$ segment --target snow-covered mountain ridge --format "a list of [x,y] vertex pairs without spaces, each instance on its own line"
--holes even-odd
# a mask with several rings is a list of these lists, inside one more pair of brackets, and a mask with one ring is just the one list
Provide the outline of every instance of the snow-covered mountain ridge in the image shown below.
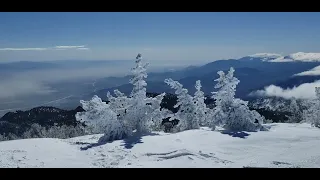
[[271,62],[320,62],[320,53],[310,53],[302,52],[299,52],[295,53],[284,56],[280,54],[268,53],[259,53],[247,56],[248,57],[243,57],[247,60],[253,60],[258,59],[262,61]]

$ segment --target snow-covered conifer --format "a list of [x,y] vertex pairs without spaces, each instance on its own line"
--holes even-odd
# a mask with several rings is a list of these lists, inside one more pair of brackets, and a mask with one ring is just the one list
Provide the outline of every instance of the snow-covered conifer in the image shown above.
[[47,134],[46,128],[36,123],[35,123],[33,124],[32,124],[30,128],[26,131],[23,133],[21,138],[23,139],[34,138],[46,138],[48,137]]
[[196,118],[197,118],[199,123],[201,126],[205,126],[209,125],[207,115],[209,113],[210,109],[206,107],[205,100],[204,92],[202,91],[201,90],[202,85],[200,80],[197,80],[195,85],[196,91],[193,98],[194,98],[194,103],[196,107]]
[[220,77],[216,79],[217,83],[214,87],[219,90],[213,93],[213,97],[216,101],[216,106],[212,115],[212,119],[214,120],[213,124],[220,125],[229,130],[238,131],[254,131],[260,129],[263,119],[259,113],[255,111],[251,111],[248,106],[248,102],[242,100],[234,97],[236,91],[236,87],[240,82],[234,75],[235,70],[231,67],[227,75],[223,71],[219,71],[218,73]]
[[133,76],[130,80],[130,82],[133,86],[132,93],[131,91],[130,97],[136,98],[140,98],[142,99],[146,98],[146,88],[147,84],[145,80],[147,78],[147,74],[146,69],[147,68],[149,64],[147,63],[143,63],[142,60],[142,55],[140,54],[139,53],[135,62],[136,66],[131,70]]
[[169,85],[172,88],[176,90],[175,93],[176,94],[178,99],[177,104],[173,107],[179,107],[179,111],[177,112],[175,116],[179,119],[179,122],[177,126],[178,130],[181,131],[200,128],[199,127],[199,121],[197,117],[196,119],[196,106],[194,102],[193,97],[188,94],[188,90],[184,88],[182,84],[181,84],[177,81],[175,81],[170,78],[165,80],[165,83]]
[[148,133],[152,131],[152,127],[156,126],[164,115],[165,112],[160,110],[160,104],[163,98],[164,94],[161,94],[154,98],[150,98],[146,96],[146,88],[147,84],[145,80],[147,77],[146,69],[148,64],[142,62],[142,57],[139,53],[135,62],[136,66],[132,70],[133,77],[129,80],[133,87],[132,91],[129,97],[125,96],[124,94],[117,90],[114,92],[117,97],[112,96],[108,92],[108,98],[111,109],[117,113],[118,119],[122,119],[126,127],[128,127],[128,133],[132,133],[135,129],[137,133]]
[[303,120],[303,116],[302,107],[298,104],[298,100],[296,98],[292,98],[292,100],[291,98],[288,106],[287,111],[291,113],[290,117],[289,115],[288,118],[288,122],[291,123],[298,123],[302,121]]
[[305,122],[307,122],[311,123],[312,126],[319,127],[320,129],[320,118],[319,120],[320,114],[320,87],[316,87],[315,89],[316,97],[315,99],[309,101],[308,103],[308,107],[303,113],[303,118]]
[[172,117],[172,112],[166,109],[161,109],[161,102],[165,95],[165,93],[163,93],[153,98],[147,98],[146,100],[146,104],[147,104],[149,108],[146,115],[148,119],[151,119],[151,123],[152,130],[160,130],[161,128],[161,124],[163,119],[170,117]]
[[1,133],[0,135],[0,141],[5,141],[10,140],[6,137],[8,136],[5,136],[5,134],[2,135]]
[[84,110],[86,111],[82,112],[78,112],[76,115],[76,119],[79,121],[83,122],[87,125],[93,127],[97,134],[98,133],[104,133],[104,136],[102,138],[103,141],[108,141],[112,140],[121,139],[126,136],[127,136],[127,130],[123,123],[117,119],[117,114],[113,111],[111,110],[109,105],[102,101],[98,96],[94,96],[90,101],[84,101],[82,100],[80,101]]
[[114,111],[117,115],[117,119],[125,124],[127,128],[130,128],[128,123],[127,123],[125,119],[127,114],[129,110],[132,105],[131,100],[132,102],[132,99],[128,97],[123,93],[122,93],[118,90],[114,90],[114,95],[115,93],[116,97],[112,96],[109,91],[107,94],[107,97],[109,101],[109,103],[110,109]]
[[148,133],[152,131],[152,127],[159,122],[161,117],[160,104],[165,94],[161,94],[154,98],[150,98],[146,96],[146,89],[147,83],[145,80],[147,76],[146,68],[148,67],[148,63],[142,63],[142,55],[139,53],[135,61],[136,65],[132,70],[133,77],[130,80],[130,82],[133,86],[132,93],[131,91],[130,98],[131,98],[129,112],[128,110],[127,119],[128,121],[137,132],[138,133]]

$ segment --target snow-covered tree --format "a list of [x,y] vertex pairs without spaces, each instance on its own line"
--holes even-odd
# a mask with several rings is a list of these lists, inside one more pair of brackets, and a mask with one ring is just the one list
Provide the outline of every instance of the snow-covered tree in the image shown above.
[[5,141],[9,140],[8,137],[3,134],[4,135],[0,134],[0,141]]
[[286,100],[282,98],[276,97],[271,97],[267,98],[259,98],[252,102],[251,103],[251,107],[255,108],[256,109],[261,109],[261,108],[272,111],[286,111]]
[[212,92],[213,96],[211,97],[216,100],[215,101],[216,106],[213,113],[211,113],[213,117],[212,116],[211,120],[215,121],[210,124],[222,125],[225,124],[227,119],[228,119],[228,113],[234,101],[234,98],[236,89],[236,85],[240,82],[237,78],[233,77],[234,72],[234,68],[230,68],[230,70],[227,75],[222,71],[218,71],[219,78],[215,80],[217,83],[214,88],[219,89],[217,92]]
[[227,115],[228,119],[225,122],[224,127],[227,129],[234,131],[254,131],[258,130],[262,128],[261,124],[263,123],[263,118],[258,112],[253,110],[253,111],[249,109],[247,100],[246,102],[240,99],[236,98],[232,104],[229,111]]
[[291,98],[289,104],[286,109],[286,110],[292,115],[288,116],[288,122],[291,123],[298,123],[302,121],[303,119],[303,112],[302,108],[300,104],[298,104],[298,100],[296,98],[292,98],[292,100]]
[[47,128],[35,123],[36,124],[32,124],[30,128],[22,134],[22,136],[18,138],[20,139],[39,138],[55,138],[64,139],[69,138],[86,135],[85,129],[86,128],[81,125],[83,124],[78,124],[75,126],[69,126],[65,125],[59,126],[56,124],[54,126],[48,127]]
[[201,126],[205,126],[209,125],[207,115],[209,113],[210,109],[206,107],[205,101],[206,97],[204,96],[204,92],[202,91],[201,90],[202,85],[200,80],[197,80],[196,82],[195,89],[196,87],[196,92],[194,94],[194,98],[193,96],[195,107],[196,105],[196,118],[197,118],[199,123]]
[[304,110],[303,114],[303,118],[305,122],[309,122],[313,126],[320,128],[320,94],[320,87],[316,87],[315,89],[316,97],[314,100],[308,101],[308,109]]
[[159,95],[154,98],[150,98],[146,96],[146,88],[147,84],[145,80],[147,76],[146,68],[148,67],[148,63],[142,63],[142,55],[138,54],[135,61],[136,65],[132,70],[133,77],[130,79],[130,83],[133,85],[133,89],[130,95],[131,101],[131,105],[129,110],[127,116],[128,121],[132,124],[137,133],[148,133],[152,131],[152,127],[160,121],[162,117],[162,113],[160,110],[160,104],[165,94],[164,93]]
[[75,137],[81,136],[89,134],[89,133],[86,132],[86,128],[81,124],[80,123],[75,126],[62,125],[62,126],[55,125],[46,130],[46,137],[49,138],[56,138],[63,139]]
[[173,107],[179,107],[179,111],[177,112],[175,116],[179,121],[177,128],[180,132],[181,131],[200,128],[199,127],[199,120],[196,116],[197,109],[192,96],[188,94],[188,90],[184,88],[182,84],[169,78],[165,80],[166,85],[167,84],[172,88],[176,90],[175,93],[176,94],[178,99],[177,104]]
[[146,98],[146,88],[147,84],[145,80],[147,78],[147,74],[146,70],[149,64],[147,63],[143,63],[142,60],[142,55],[140,54],[139,53],[137,57],[136,58],[136,62],[135,60],[136,65],[131,71],[133,76],[130,80],[130,82],[133,86],[132,93],[131,91],[130,97],[135,98]]
[[129,123],[126,118],[129,110],[132,105],[131,104],[132,99],[128,97],[123,93],[122,93],[118,90],[114,90],[114,95],[115,93],[116,97],[112,96],[109,91],[107,94],[107,97],[109,101],[109,105],[110,109],[114,111],[117,115],[117,119],[121,122],[122,122],[124,126],[126,129],[127,135],[130,136],[132,135],[132,132],[134,128],[132,123]]
[[[146,92],[146,88],[147,84],[145,80],[147,78],[147,74],[146,69],[148,65],[147,63],[143,63],[141,54],[138,54],[136,61],[135,60],[136,65],[132,70],[133,77],[130,80],[130,82],[133,86],[132,93],[131,91],[130,97],[131,101],[130,102],[130,108],[128,109],[127,118],[128,122],[130,123],[132,128],[136,130],[139,133],[145,133],[150,131],[149,127],[151,126],[150,120],[146,115],[148,112],[149,107],[146,104],[146,98],[147,100]],[[129,119],[128,117],[130,117],[130,121]]]
[[23,139],[34,138],[48,138],[46,128],[36,123],[35,123],[33,124],[32,124],[30,128],[26,131],[23,133],[21,138]]
[[154,130],[160,130],[161,128],[161,124],[163,119],[174,116],[173,115],[172,112],[166,109],[161,109],[161,102],[165,95],[165,93],[163,93],[153,98],[147,98],[146,100],[146,104],[147,104],[149,108],[146,115],[147,115],[147,118],[152,120],[151,129]]
[[83,122],[87,125],[93,127],[96,133],[104,133],[104,135],[101,139],[101,141],[107,141],[121,139],[128,135],[127,129],[122,122],[117,119],[117,114],[113,111],[111,110],[109,105],[102,101],[99,97],[95,95],[90,101],[86,101],[82,100],[80,101],[84,110],[86,111],[82,112],[78,112],[76,115],[76,119],[79,121]]
[[236,91],[236,87],[240,82],[234,75],[235,70],[231,67],[228,73],[226,74],[222,71],[218,71],[219,78],[215,80],[218,83],[214,87],[219,90],[213,93],[213,97],[216,101],[216,106],[212,115],[213,124],[222,126],[226,129],[234,131],[253,131],[261,129],[261,125],[263,120],[262,116],[256,111],[251,111],[248,106],[248,102],[242,100],[234,97]]
[[160,94],[154,98],[150,98],[146,96],[146,88],[147,84],[145,80],[147,77],[146,69],[148,65],[142,62],[142,57],[139,53],[135,62],[136,66],[132,70],[133,77],[129,80],[133,87],[132,91],[129,97],[117,90],[115,91],[116,97],[111,96],[108,92],[108,98],[111,109],[117,113],[119,119],[123,120],[126,127],[128,127],[128,132],[130,136],[135,129],[137,133],[147,133],[151,132],[154,127],[159,124],[163,117],[167,116],[168,112],[162,111],[160,109],[160,104],[165,94]]

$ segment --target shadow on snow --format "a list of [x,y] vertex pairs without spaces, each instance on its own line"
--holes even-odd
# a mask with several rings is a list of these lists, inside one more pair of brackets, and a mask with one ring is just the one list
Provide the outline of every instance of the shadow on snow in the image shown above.
[[[134,145],[138,144],[143,143],[142,141],[142,137],[145,136],[151,136],[160,135],[156,133],[148,133],[146,134],[133,134],[133,136],[128,137],[124,139],[123,140],[124,143],[120,146],[124,146],[126,149],[130,149],[134,147]],[[88,144],[87,146],[79,148],[82,150],[88,150],[88,149],[96,147],[107,144],[107,143],[111,143],[114,141],[108,141],[110,142],[106,142],[88,143],[80,143],[83,144]]]
[[236,131],[224,130],[219,131],[223,134],[226,134],[230,136],[244,139],[247,138],[250,134],[246,132],[242,131]]
[[125,143],[120,146],[124,146],[126,149],[130,149],[134,147],[134,145],[138,144],[143,143],[142,141],[142,137],[145,136],[151,136],[160,135],[156,133],[149,133],[145,134],[134,134],[134,135],[123,140],[124,142]]

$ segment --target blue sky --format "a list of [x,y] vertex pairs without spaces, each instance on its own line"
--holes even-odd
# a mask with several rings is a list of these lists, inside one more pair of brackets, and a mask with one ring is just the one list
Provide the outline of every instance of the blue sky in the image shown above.
[[10,13],[0,12],[0,62],[27,60],[41,61],[52,60],[83,59],[98,59],[102,60],[133,59],[139,51],[146,57],[151,60],[194,61],[209,61],[228,58],[234,58],[256,53],[266,52],[287,54],[297,52],[320,52],[320,13],[219,13],[210,12],[206,13],[177,13],[158,12],[142,13],[135,12],[129,13],[113,13],[109,12],[101,13],[92,13],[88,12],[76,13]]

